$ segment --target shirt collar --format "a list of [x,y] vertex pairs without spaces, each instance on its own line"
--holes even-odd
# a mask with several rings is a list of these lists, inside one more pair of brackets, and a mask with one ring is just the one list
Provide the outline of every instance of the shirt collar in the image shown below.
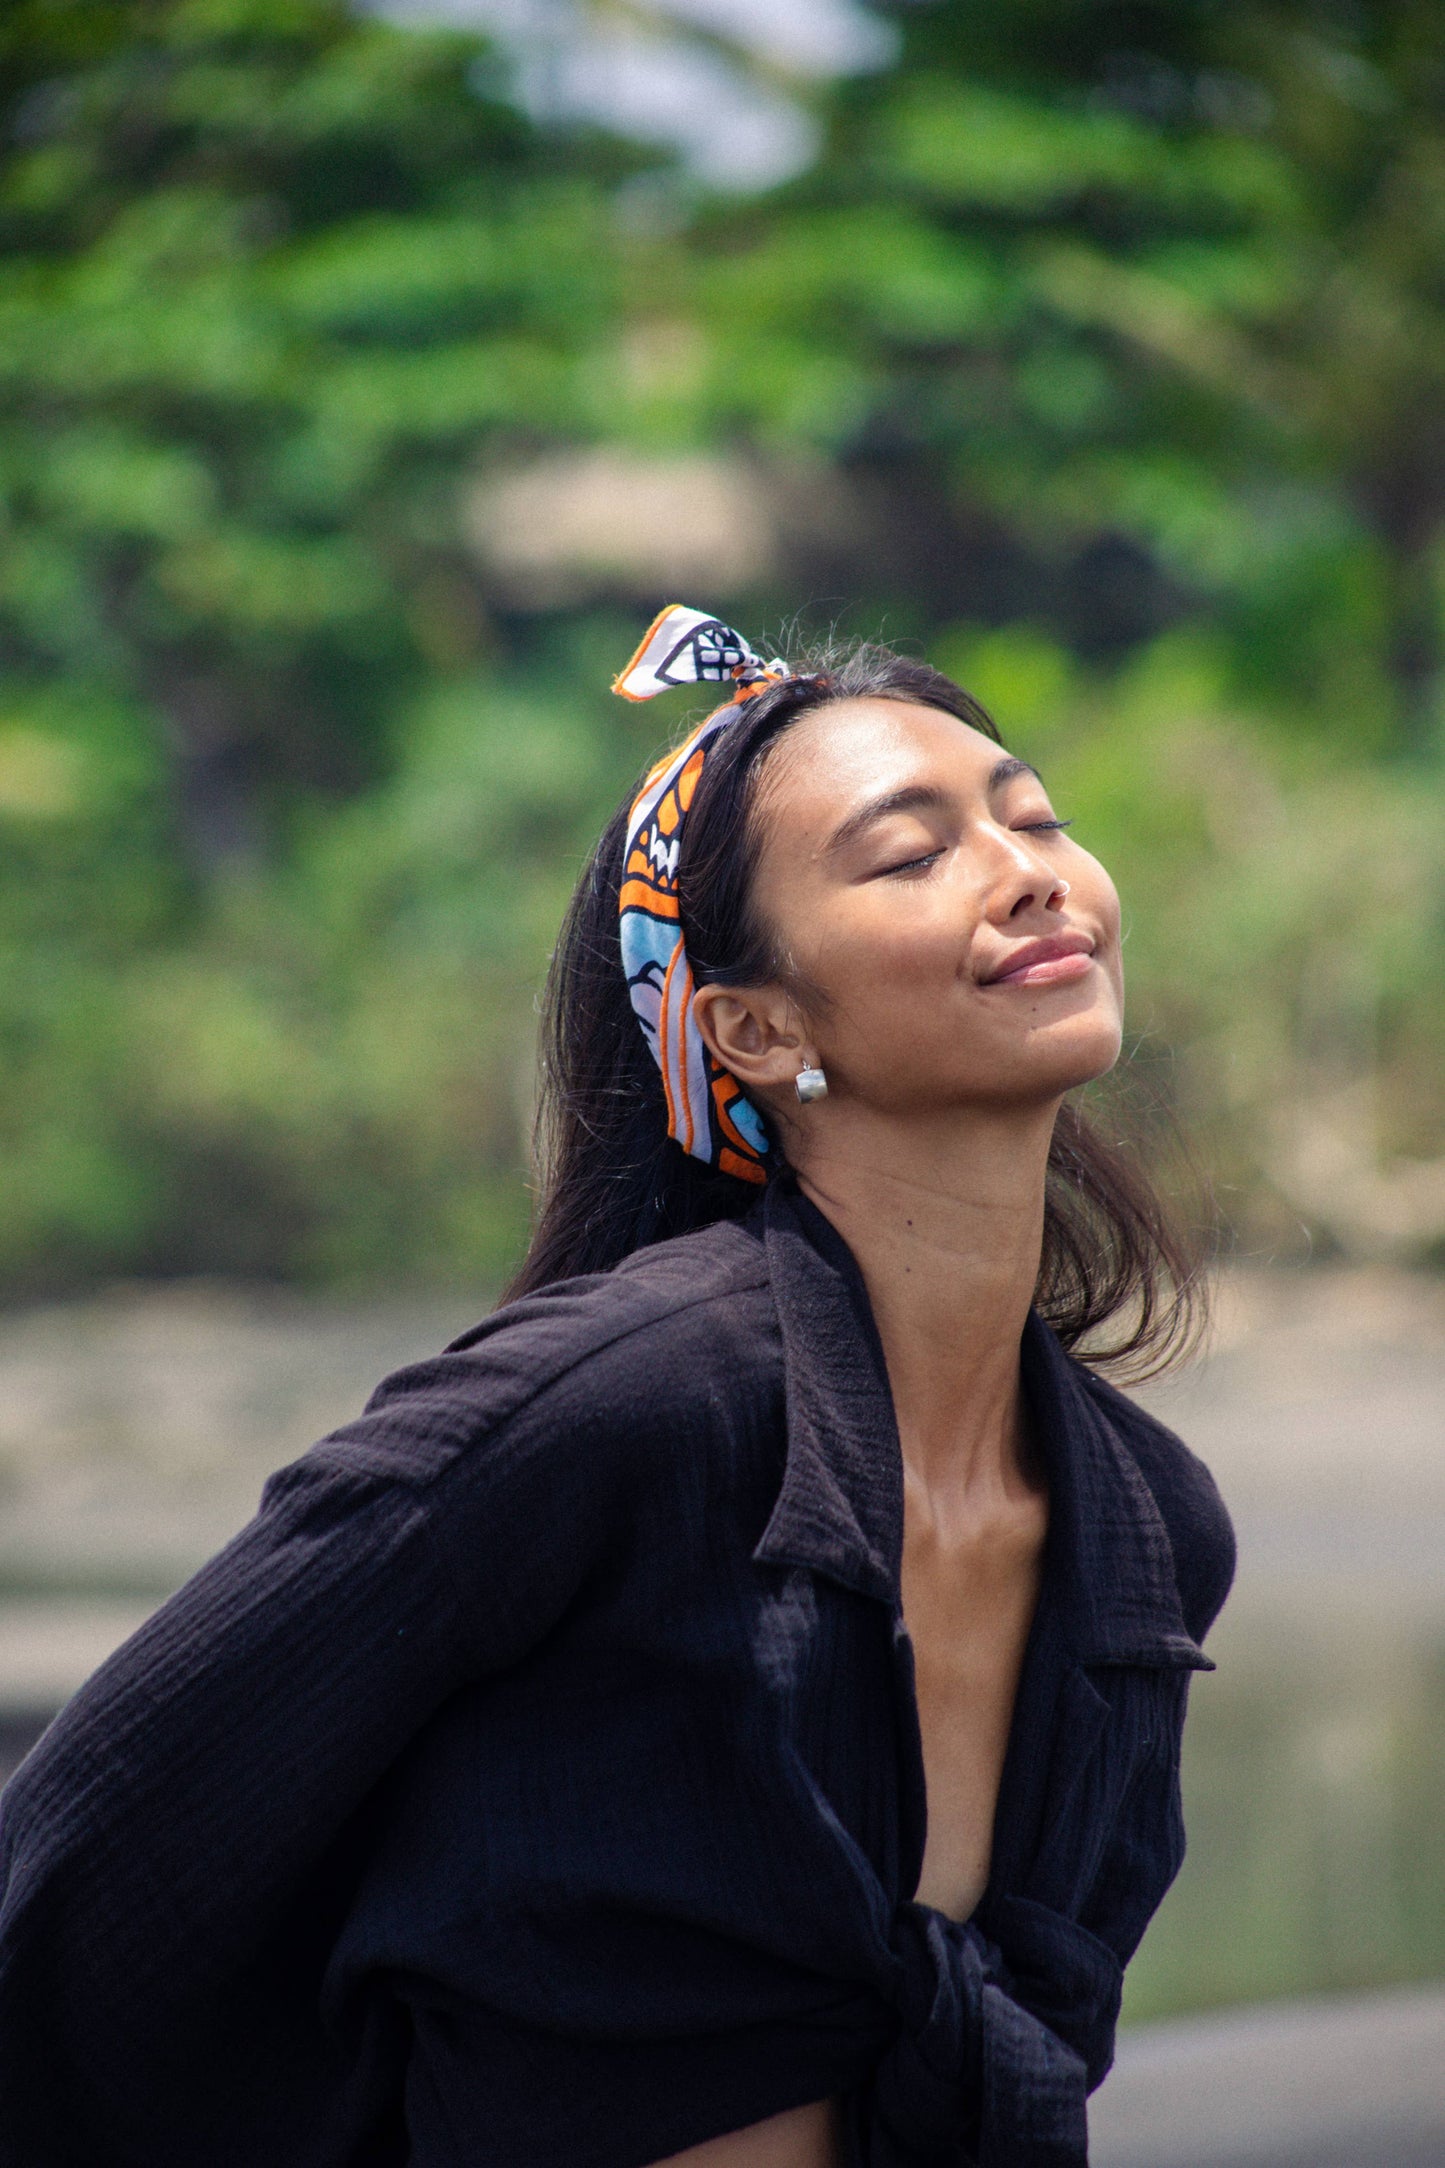
[[[771,1515],[753,1554],[757,1560],[808,1566],[865,1595],[899,1609],[903,1497],[902,1459],[883,1353],[860,1270],[841,1235],[784,1174],[770,1183],[761,1210],[770,1283],[782,1334],[786,1379],[787,1446],[783,1478]],[[1184,1626],[1167,1528],[1140,1469],[1088,1388],[1087,1375],[1032,1307],[1021,1340],[1022,1372],[1051,1494],[1047,1561],[1078,1662],[1214,1668]]]

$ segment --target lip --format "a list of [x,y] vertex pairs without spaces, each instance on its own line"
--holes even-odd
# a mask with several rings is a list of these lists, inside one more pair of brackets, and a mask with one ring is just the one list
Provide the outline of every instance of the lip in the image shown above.
[[1095,942],[1080,930],[1018,943],[1001,967],[984,978],[983,984],[1037,985],[1072,982],[1085,974],[1093,959]]

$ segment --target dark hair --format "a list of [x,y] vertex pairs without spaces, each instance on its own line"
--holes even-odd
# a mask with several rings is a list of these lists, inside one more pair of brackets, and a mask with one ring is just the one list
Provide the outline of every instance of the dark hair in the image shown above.
[[[579,880],[554,955],[543,1002],[536,1142],[541,1195],[534,1237],[506,1300],[578,1274],[605,1270],[645,1245],[746,1213],[758,1199],[757,1185],[709,1168],[669,1138],[661,1077],[632,1009],[620,958],[618,904],[631,791],[609,823]],[[1060,1107],[1049,1155],[1042,1251],[1035,1301],[1062,1342],[1098,1366],[1151,1376],[1193,1345],[1205,1320],[1207,1289],[1199,1246],[1179,1227],[1133,1146],[1105,1138],[1074,1093]],[[790,678],[755,695],[710,749],[687,820],[678,871],[680,914],[690,962],[699,980],[759,984],[787,969],[752,908],[751,887],[758,846],[757,786],[769,746],[800,716],[840,700],[878,696],[941,709],[1000,742],[994,722],[972,697],[935,669],[873,643],[810,655]]]

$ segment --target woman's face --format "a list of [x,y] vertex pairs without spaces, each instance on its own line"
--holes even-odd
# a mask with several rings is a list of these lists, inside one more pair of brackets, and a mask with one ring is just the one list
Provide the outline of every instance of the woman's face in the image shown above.
[[808,713],[780,739],[760,778],[761,849],[754,899],[795,973],[809,1056],[822,1062],[833,1089],[898,1115],[956,1106],[1039,1104],[1110,1068],[1121,1043],[1122,981],[1118,895],[1105,869],[1062,828],[1040,778],[981,732],[939,710],[885,699],[860,698]]

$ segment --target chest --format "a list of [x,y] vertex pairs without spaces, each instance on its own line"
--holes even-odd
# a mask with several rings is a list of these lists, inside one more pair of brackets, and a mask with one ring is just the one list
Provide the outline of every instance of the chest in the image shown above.
[[904,1622],[910,1637],[926,1793],[926,1835],[917,1898],[958,1919],[974,1910],[988,1879],[996,1806],[1022,1666],[1039,1590],[1047,1511],[1042,1498],[1030,1496],[973,1517],[962,1528],[948,1529],[924,1512],[906,1520],[901,1579]]

